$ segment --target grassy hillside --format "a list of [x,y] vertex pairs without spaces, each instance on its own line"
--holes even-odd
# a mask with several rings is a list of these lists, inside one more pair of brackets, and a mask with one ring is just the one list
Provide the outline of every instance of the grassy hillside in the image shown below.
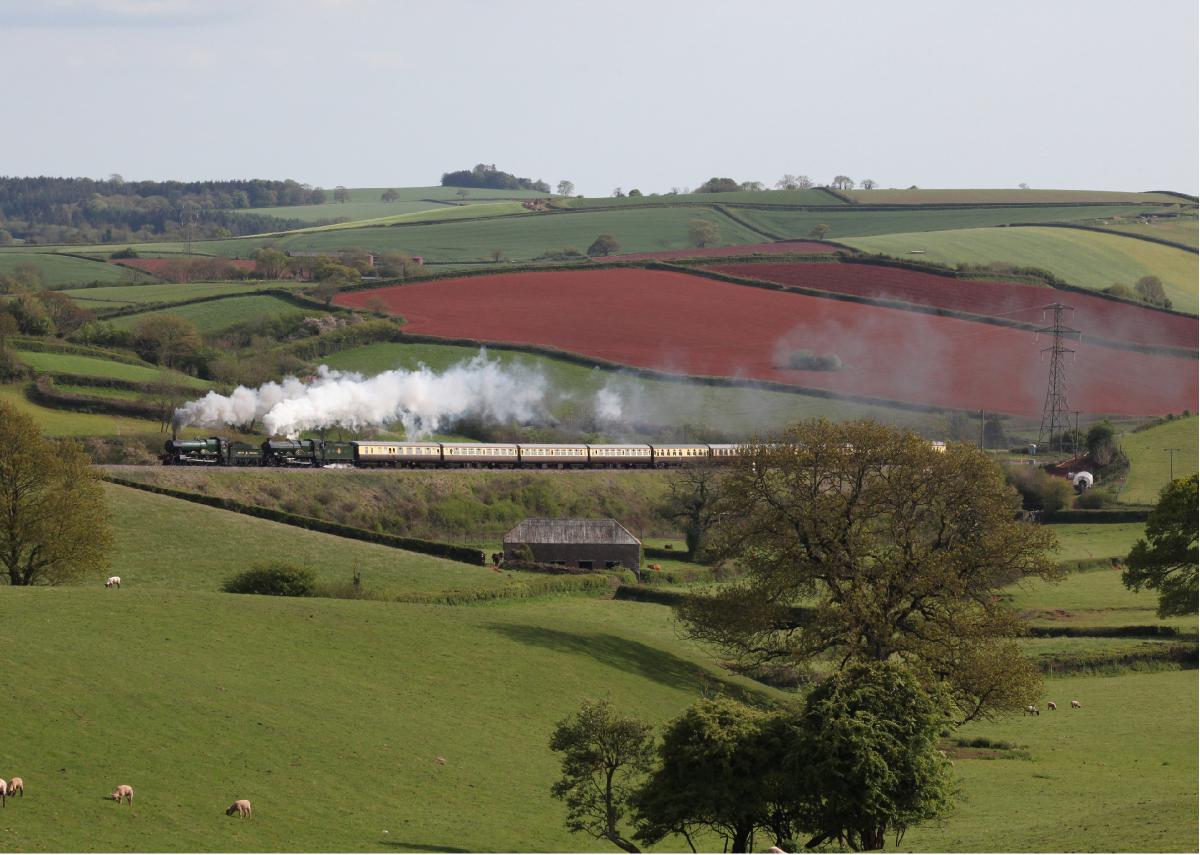
[[1099,290],[1119,282],[1130,286],[1145,274],[1159,276],[1176,310],[1197,313],[1198,305],[1196,281],[1200,270],[1196,255],[1182,250],[1116,235],[1064,228],[1008,228],[1004,229],[965,229],[917,234],[901,234],[846,240],[848,244],[868,252],[912,258],[912,250],[921,250],[920,259],[948,264],[966,263],[981,264],[1002,261],[1015,265],[1040,267],[1077,286]]
[[1144,223],[1123,220],[1106,222],[1102,226],[1112,231],[1140,237],[1172,241],[1195,248],[1200,247],[1200,228],[1198,228],[1196,216],[1190,217],[1164,218]]
[[[8,632],[29,642],[0,649],[10,708],[23,709],[9,724],[5,768],[25,778],[29,795],[6,808],[0,847],[7,851],[405,851],[591,851],[597,844],[563,829],[561,806],[548,796],[557,766],[545,743],[555,723],[589,697],[609,695],[621,709],[661,723],[694,700],[707,680],[712,661],[676,638],[667,608],[579,598],[457,609],[352,601],[317,601],[140,589],[132,585],[115,591],[102,588],[47,590],[0,589]],[[252,799],[255,817],[246,823],[223,816],[223,810],[235,797]],[[120,782],[135,787],[133,809],[102,799]],[[54,613],[55,632],[47,632],[47,613]]]
[[1171,456],[1165,449],[1175,448],[1173,469],[1175,478],[1183,478],[1197,473],[1200,448],[1198,441],[1198,417],[1194,415],[1187,418],[1178,418],[1144,431],[1126,433],[1119,439],[1130,461],[1130,472],[1120,495],[1123,502],[1153,505],[1157,503],[1161,489],[1169,483],[1171,472]]
[[56,288],[66,285],[93,281],[118,283],[127,282],[152,282],[153,278],[137,271],[100,261],[95,261],[56,253],[5,248],[0,250],[0,275],[12,275],[18,266],[23,264],[32,265],[38,272],[45,287]]
[[36,372],[52,374],[70,374],[92,377],[103,377],[142,383],[156,382],[165,375],[175,383],[201,389],[208,388],[211,383],[191,376],[151,366],[136,365],[74,354],[45,353],[17,350],[17,357]]
[[35,420],[41,430],[48,436],[64,437],[119,436],[142,435],[159,436],[159,424],[153,421],[128,417],[76,412],[49,408],[34,403],[27,398],[25,392],[26,384],[2,384],[0,388],[0,400],[15,407]]
[[733,205],[741,204],[794,206],[798,205],[835,206],[846,204],[843,200],[821,189],[812,188],[803,190],[739,191],[716,193],[659,194],[645,196],[605,197],[580,198],[556,201],[556,206],[578,209],[635,207],[649,205],[710,205],[714,204]]
[[252,295],[248,296],[235,296],[224,299],[184,305],[157,312],[146,312],[122,316],[112,319],[113,326],[119,329],[131,329],[143,318],[160,314],[170,314],[182,316],[194,324],[197,330],[202,333],[218,332],[231,326],[261,317],[283,317],[303,314],[305,310],[291,302],[276,296],[268,295]]
[[[111,568],[128,586],[193,591],[217,591],[226,578],[258,561],[284,560],[313,571],[320,586],[348,585],[355,571],[361,572],[365,588],[381,596],[482,587],[499,587],[512,582],[512,575],[420,554],[328,535],[108,483],[106,487],[119,559]],[[104,581],[99,573],[89,584]]]
[[1140,523],[1117,523],[1113,524],[1062,524],[1049,526],[1055,533],[1059,545],[1057,556],[1060,561],[1071,561],[1117,557],[1124,557],[1144,531],[1144,525]]

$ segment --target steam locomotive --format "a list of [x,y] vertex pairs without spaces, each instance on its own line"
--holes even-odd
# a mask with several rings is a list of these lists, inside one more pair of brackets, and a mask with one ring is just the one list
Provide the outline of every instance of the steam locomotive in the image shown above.
[[175,465],[374,468],[538,468],[542,469],[665,468],[705,459],[733,460],[739,458],[741,446],[734,444],[562,444],[530,443],[461,443],[422,441],[331,441],[315,439],[283,440],[269,439],[258,445],[231,441],[222,437],[167,440],[161,460],[164,465]]

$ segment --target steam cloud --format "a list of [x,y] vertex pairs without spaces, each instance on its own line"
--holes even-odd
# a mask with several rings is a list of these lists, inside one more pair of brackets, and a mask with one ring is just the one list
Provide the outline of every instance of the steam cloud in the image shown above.
[[321,366],[315,379],[306,382],[292,376],[254,389],[240,386],[227,396],[213,392],[176,410],[174,420],[176,427],[191,425],[210,427],[247,424],[259,419],[269,434],[293,436],[304,430],[335,427],[357,430],[401,422],[409,439],[429,435],[454,419],[467,416],[528,422],[546,414],[548,389],[542,373],[519,366],[505,366],[481,353],[438,374],[423,365],[414,370],[395,369],[370,377]]

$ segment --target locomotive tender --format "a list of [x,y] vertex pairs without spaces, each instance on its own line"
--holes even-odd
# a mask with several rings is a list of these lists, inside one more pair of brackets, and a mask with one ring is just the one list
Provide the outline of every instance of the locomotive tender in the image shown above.
[[732,460],[740,456],[740,446],[733,444],[598,444],[502,443],[461,443],[422,441],[328,441],[316,439],[283,440],[269,439],[258,446],[217,437],[167,441],[161,459],[164,465],[242,466],[392,468],[546,468],[559,469],[594,468],[665,468],[707,459]]

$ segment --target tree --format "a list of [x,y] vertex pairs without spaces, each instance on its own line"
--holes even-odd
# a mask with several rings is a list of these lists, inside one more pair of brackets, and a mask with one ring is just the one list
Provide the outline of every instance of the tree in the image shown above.
[[659,753],[659,765],[632,800],[638,822],[637,839],[646,844],[655,844],[671,833],[682,834],[695,852],[691,834],[705,827],[723,836],[731,852],[750,852],[755,831],[765,826],[771,810],[771,769],[779,765],[780,756],[766,738],[769,714],[728,699],[700,701],[667,726]]
[[796,176],[796,185],[797,189],[811,189],[814,185],[814,181],[808,176],[804,175]]
[[638,188],[634,188],[627,192],[628,197],[633,198],[638,198],[643,196],[643,193]]
[[74,332],[86,323],[95,320],[95,315],[91,311],[81,307],[65,293],[54,291],[46,291],[40,293],[38,297],[57,333],[61,336],[67,336]]
[[694,219],[689,221],[688,230],[689,242],[693,245],[700,248],[720,244],[720,231],[718,226],[711,221],[703,219]]
[[469,191],[464,188],[460,188],[454,192],[456,196],[458,196],[460,205],[465,205],[466,200],[469,195]]
[[344,203],[350,201],[350,193],[346,187],[339,185],[334,189],[333,198],[336,203]]
[[0,311],[0,351],[5,351],[7,344],[7,339],[19,331],[17,320],[13,315],[6,311]]
[[761,192],[765,190],[765,187],[763,183],[759,181],[747,181],[741,183],[740,188],[742,191],[751,192]]
[[562,180],[558,182],[556,189],[558,195],[563,196],[571,196],[574,194],[575,186],[570,180]]
[[649,769],[654,758],[653,740],[650,726],[634,718],[620,718],[608,700],[585,701],[578,712],[558,722],[550,741],[551,750],[562,753],[562,777],[551,789],[551,795],[565,802],[567,809],[566,825],[569,830],[588,834],[597,839],[607,840],[627,852],[639,852],[638,847],[621,834],[620,825],[638,781]]
[[790,174],[785,174],[775,184],[776,189],[787,190],[792,190],[799,189],[798,178],[797,176]]
[[381,201],[390,203],[399,199],[399,193],[394,189],[389,188],[381,194]]
[[829,231],[829,225],[822,223],[814,226],[809,232],[809,236],[818,239],[823,239]]
[[611,191],[611,196],[615,198],[620,198],[625,196],[625,194],[622,190],[622,188],[618,186]]
[[722,468],[707,462],[698,462],[672,471],[668,478],[668,495],[661,510],[663,517],[677,521],[682,527],[688,552],[693,560],[701,560],[704,554],[708,531],[717,521],[717,500],[719,493]]
[[49,442],[42,437],[34,420],[7,403],[0,402],[0,563],[11,585],[57,584],[74,580],[89,572],[103,575],[108,565],[108,554],[112,544],[102,482],[92,468],[84,450],[74,442]]
[[1134,592],[1146,587],[1159,593],[1158,613],[1160,617],[1197,613],[1198,601],[1198,477],[1193,475],[1187,479],[1177,479],[1163,489],[1158,503],[1148,518],[1144,538],[1138,540],[1127,558],[1121,581]]
[[1141,300],[1152,305],[1167,308],[1171,308],[1171,302],[1167,296],[1160,277],[1150,275],[1139,278],[1134,285],[1134,289]]
[[606,234],[602,234],[597,237],[587,249],[587,256],[607,256],[619,249],[619,243],[612,235]]
[[883,849],[887,832],[894,834],[898,846],[907,828],[943,816],[953,804],[953,787],[949,761],[936,748],[943,719],[937,702],[922,690],[915,679],[894,662],[858,663],[824,681],[808,697],[801,725],[804,736],[801,750],[788,759],[804,795],[798,824],[816,833],[805,845],[809,849],[833,840],[855,851]]
[[694,192],[701,193],[708,193],[731,192],[741,189],[741,186],[734,179],[726,177],[713,177],[696,188]]
[[877,186],[877,182],[872,179],[865,179],[860,182],[860,187],[865,190],[869,190],[873,189]]
[[719,646],[726,655],[743,664],[882,661],[894,658],[907,664],[930,686],[944,686],[959,721],[993,717],[1036,699],[1041,677],[1010,640],[1024,632],[1019,617],[994,595],[998,589],[1026,576],[1055,580],[1062,573],[1047,556],[1055,541],[1052,531],[1018,521],[1019,501],[997,466],[981,450],[956,442],[937,450],[921,437],[868,422],[832,423],[812,420],[792,427],[775,443],[748,447],[742,461],[727,468],[715,510],[718,523],[710,532],[710,549],[719,561],[737,561],[744,578],[712,595],[688,597],[676,610],[690,636]]
[[851,190],[854,186],[854,180],[848,176],[842,175],[837,175],[833,180],[830,185],[833,189],[842,190]]
[[272,247],[264,247],[255,251],[252,255],[255,262],[255,271],[260,278],[270,280],[281,278],[288,270],[288,256],[284,252]]
[[194,325],[184,317],[173,314],[153,314],[142,317],[133,329],[135,349],[145,358],[165,367],[176,367],[182,360],[196,352],[201,347],[201,339]]
[[1116,428],[1107,420],[1103,420],[1092,425],[1089,429],[1086,436],[1086,443],[1089,456],[1096,465],[1101,467],[1106,466],[1112,462],[1118,451],[1116,443]]

